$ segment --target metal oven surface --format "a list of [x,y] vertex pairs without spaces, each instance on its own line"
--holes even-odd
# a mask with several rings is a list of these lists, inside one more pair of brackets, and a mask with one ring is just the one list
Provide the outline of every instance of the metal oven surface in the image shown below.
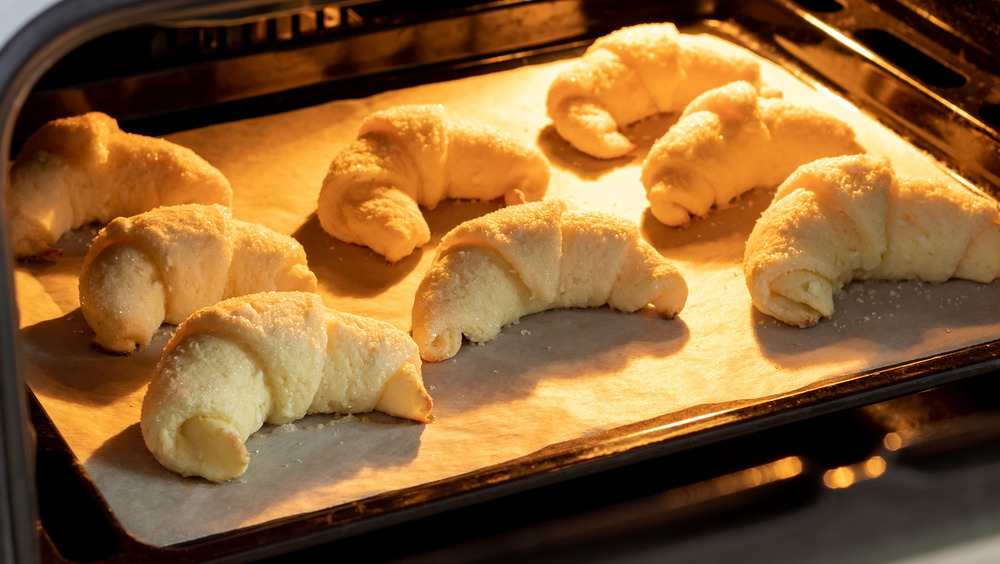
[[[715,446],[738,444],[743,438],[779,435],[790,424],[807,425],[849,410],[972,378],[996,368],[996,343],[989,341],[827,380],[774,396],[698,407],[645,420],[550,446],[519,458],[452,477],[174,547],[159,549],[135,540],[117,524],[84,472],[61,445],[60,430],[51,424],[38,404],[32,403],[40,450],[39,488],[44,521],[58,551],[127,562],[136,558],[200,560],[219,558],[249,559],[389,530],[429,517],[510,500],[528,500],[534,492],[553,488],[573,492],[602,477],[641,474],[663,462],[690,457],[712,478],[746,470],[704,460]],[[921,36],[904,36],[965,79],[954,84],[949,73],[929,77],[939,84],[900,71],[881,48],[895,43],[871,28],[901,34],[892,17],[865,5],[805,7],[793,3],[764,2],[637,9],[635,13],[618,11],[600,3],[580,5],[589,11],[584,25],[537,39],[535,45],[497,46],[484,61],[445,57],[426,66],[410,61],[387,66],[384,72],[351,80],[340,78],[310,87],[328,96],[355,96],[383,88],[525,65],[577,53],[591,38],[632,22],[671,20],[694,28],[707,22],[762,55],[839,94],[953,168],[956,173],[989,191],[997,186],[997,134],[980,89],[996,81]],[[807,462],[790,458],[758,459],[759,487],[794,483],[810,473]],[[93,510],[90,547],[82,548],[70,524],[52,516],[64,494]],[[213,111],[231,112],[234,120],[254,113],[253,104],[282,94],[251,92],[218,108],[185,112],[169,107],[195,123],[212,120]],[[26,100],[26,122],[35,117],[27,109],[59,107],[65,91],[92,94],[108,89],[102,86],[52,86],[43,80],[35,96]],[[137,126],[167,133],[160,109],[137,106],[130,117]],[[761,491],[754,487],[727,488],[718,480],[705,499],[731,499],[731,494]],[[665,486],[678,488],[703,479],[673,471]],[[16,143],[17,133],[9,122],[6,144]],[[672,506],[681,515],[692,504],[679,502]],[[72,488],[55,484],[64,481],[80,485]],[[289,106],[304,105],[294,95]],[[448,17],[465,17],[460,9]]]

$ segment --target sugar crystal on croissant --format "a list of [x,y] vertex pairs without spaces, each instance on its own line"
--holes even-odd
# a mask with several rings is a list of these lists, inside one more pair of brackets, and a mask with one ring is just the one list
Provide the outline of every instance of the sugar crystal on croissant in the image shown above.
[[408,334],[387,323],[326,308],[317,294],[305,292],[267,292],[233,298],[200,310],[183,322],[167,345],[143,399],[140,427],[147,448],[164,467],[185,476],[200,476],[217,483],[243,475],[251,459],[243,443],[265,424],[284,424],[314,413],[357,413],[375,410],[424,423],[431,421],[432,400],[423,386],[418,348]]
[[508,204],[539,200],[547,191],[550,175],[548,162],[537,149],[522,144],[509,134],[484,124],[451,119],[441,105],[403,105],[373,113],[363,121],[356,139],[335,156],[324,180],[319,197],[317,214],[323,229],[340,240],[369,247],[393,264],[430,240],[430,232],[420,208],[433,209],[444,199],[492,200],[502,197]]
[[956,277],[986,284],[1000,276],[1000,209],[994,200],[964,188],[896,174],[886,157],[856,155],[823,159],[801,166],[779,187],[770,206],[761,215],[748,238],[744,259],[745,278],[754,305],[762,312],[791,325],[809,327],[834,314],[834,295],[849,281],[870,279],[917,280],[938,283]]
[[543,201],[505,208],[463,223],[446,234],[436,251],[434,261],[417,288],[412,315],[412,333],[425,361],[440,361],[456,355],[464,337],[476,343],[493,340],[503,327],[528,314],[550,309],[607,306],[630,313],[651,304],[665,317],[674,317],[683,309],[687,296],[687,285],[680,272],[641,238],[635,223],[609,213],[570,211],[562,201]]
[[93,222],[105,223],[117,217],[134,215],[160,206],[191,203],[231,205],[232,193],[229,183],[222,173],[189,149],[166,140],[122,131],[116,120],[100,112],[91,112],[83,115],[57,119],[47,123],[29,137],[18,154],[10,172],[10,189],[7,193],[12,244],[15,257],[23,259],[40,257],[61,252],[53,246],[64,232]]

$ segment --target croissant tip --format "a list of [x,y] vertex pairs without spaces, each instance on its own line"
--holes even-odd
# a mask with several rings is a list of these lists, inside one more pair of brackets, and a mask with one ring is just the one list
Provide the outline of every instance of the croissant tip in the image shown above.
[[621,158],[625,158],[631,156],[637,150],[637,146],[633,143],[629,142],[627,146],[620,150],[616,151],[612,151],[601,157],[608,160]]

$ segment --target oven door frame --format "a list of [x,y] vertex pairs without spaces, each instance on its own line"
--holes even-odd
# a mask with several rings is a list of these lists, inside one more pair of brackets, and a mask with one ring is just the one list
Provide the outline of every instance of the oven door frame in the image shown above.
[[[159,19],[178,20],[208,16],[219,12],[230,13],[299,9],[309,1],[247,0],[225,0],[217,2],[204,2],[197,0],[66,0],[51,2],[0,46],[0,118],[3,124],[0,140],[0,166],[9,167],[15,119],[32,89],[48,69],[73,49],[89,40],[131,26]],[[0,372],[0,422],[3,426],[4,444],[0,451],[0,479],[6,488],[0,497],[5,509],[0,515],[2,557],[13,561],[26,562],[41,560],[46,547],[39,544],[39,535],[45,535],[38,521],[34,485],[35,438],[29,415],[27,388],[22,378],[17,307],[15,303],[12,264],[6,222],[0,222],[0,247],[4,252],[0,272]],[[887,378],[888,385],[869,395],[864,401],[874,402],[967,377],[963,371],[941,370],[942,375],[912,383],[904,380],[900,385],[894,377]],[[812,411],[813,415],[844,408],[836,399],[844,395],[831,387],[830,401],[824,401],[821,393]],[[555,455],[549,462],[554,470],[579,469],[589,462],[577,456],[567,456],[564,460]],[[502,495],[513,489],[500,486],[486,494],[474,491],[457,492],[479,500]],[[636,453],[631,459],[657,455],[639,452],[646,439],[635,445],[626,440],[615,447]],[[985,358],[977,358],[977,366],[988,364],[995,355],[988,351]],[[382,522],[399,521],[401,516],[383,515]],[[324,536],[304,526],[302,532],[318,537]],[[779,417],[760,427],[781,424]],[[490,475],[480,475],[483,482],[489,482]],[[6,217],[6,208],[0,208],[0,217]],[[800,408],[790,401],[787,409]],[[329,3],[350,5],[358,2]]]

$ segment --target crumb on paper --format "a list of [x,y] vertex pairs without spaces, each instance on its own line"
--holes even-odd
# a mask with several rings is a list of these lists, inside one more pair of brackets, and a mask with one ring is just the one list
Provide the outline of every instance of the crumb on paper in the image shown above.
[[355,421],[360,420],[353,414],[329,414],[328,417],[321,418],[321,420],[315,423],[310,424],[303,429],[315,430],[327,428],[348,421]]

